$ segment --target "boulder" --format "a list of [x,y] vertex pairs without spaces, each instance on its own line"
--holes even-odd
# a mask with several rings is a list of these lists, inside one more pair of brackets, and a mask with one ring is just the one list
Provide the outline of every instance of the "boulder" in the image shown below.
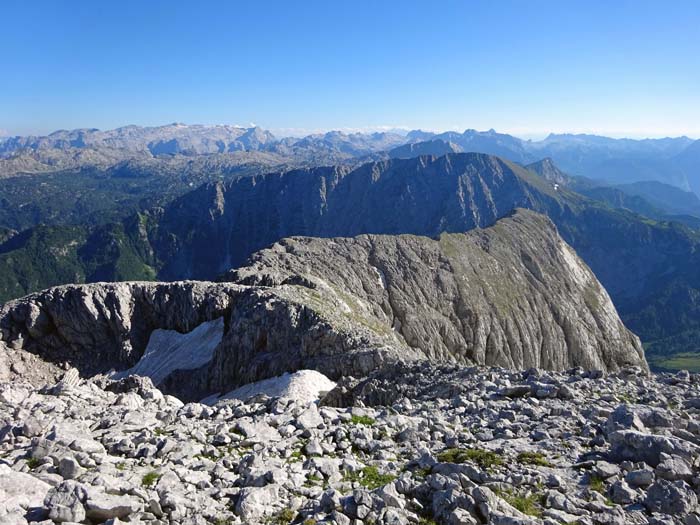
[[698,499],[694,491],[684,481],[677,481],[673,482],[665,480],[659,480],[652,484],[648,489],[644,503],[647,509],[651,512],[658,512],[673,515],[681,515],[688,514],[697,507]]

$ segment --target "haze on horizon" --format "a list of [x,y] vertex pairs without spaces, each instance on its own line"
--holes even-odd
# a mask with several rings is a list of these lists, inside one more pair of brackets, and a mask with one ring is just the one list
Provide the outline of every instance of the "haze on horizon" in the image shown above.
[[299,5],[274,1],[264,8],[221,1],[198,5],[182,2],[140,2],[133,0],[108,5],[78,0],[64,4],[43,0],[31,3],[12,0],[5,3],[0,35],[4,63],[0,94],[0,135],[46,134],[58,129],[91,128],[109,129],[129,124],[160,125],[172,122],[248,125],[253,122],[279,135],[301,135],[333,129],[370,131],[394,128],[437,130],[492,129],[524,138],[541,138],[552,132],[586,133],[635,138],[685,135],[700,139],[700,38],[700,3],[688,0],[665,4],[659,1],[584,2],[576,5],[544,0],[532,3],[442,1],[428,5],[422,2],[357,2],[331,5],[313,0]]

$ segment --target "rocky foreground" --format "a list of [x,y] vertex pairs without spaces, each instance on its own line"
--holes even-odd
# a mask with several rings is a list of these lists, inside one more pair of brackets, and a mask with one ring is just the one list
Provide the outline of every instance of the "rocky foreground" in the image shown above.
[[74,369],[56,386],[39,389],[15,381],[0,386],[0,524],[71,523],[287,524],[427,524],[610,523],[700,524],[698,458],[700,438],[700,376],[683,373],[647,377],[637,368],[606,376],[576,369],[561,373],[414,364],[385,369],[362,381],[346,379],[317,403],[307,395],[296,401],[278,390],[274,399],[258,392],[249,400],[226,399],[212,405],[182,402],[157,390],[147,378],[79,380]]

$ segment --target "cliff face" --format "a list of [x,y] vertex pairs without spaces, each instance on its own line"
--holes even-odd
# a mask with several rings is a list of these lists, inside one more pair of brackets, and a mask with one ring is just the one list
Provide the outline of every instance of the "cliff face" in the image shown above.
[[[414,236],[363,235],[356,238],[317,239],[289,238],[253,256],[249,265],[228,276],[236,283],[185,282],[163,283],[103,283],[54,288],[5,304],[0,310],[1,350],[7,374],[17,353],[29,352],[51,363],[70,363],[87,375],[131,368],[152,373],[161,388],[187,399],[194,399],[288,371],[311,367],[335,378],[345,375],[361,376],[391,361],[426,359],[519,368],[534,366],[556,370],[573,366],[614,370],[626,365],[646,366],[638,339],[625,329],[603,288],[543,215],[521,210],[491,227],[462,234],[444,234],[437,240]],[[189,352],[183,360],[173,363],[172,352]],[[193,355],[199,348],[208,355]],[[218,328],[210,322],[223,319]]]

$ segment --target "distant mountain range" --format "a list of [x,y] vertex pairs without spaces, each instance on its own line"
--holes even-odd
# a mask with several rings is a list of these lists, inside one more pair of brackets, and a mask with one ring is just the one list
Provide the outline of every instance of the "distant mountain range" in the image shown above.
[[336,164],[351,161],[377,160],[383,156],[404,156],[408,153],[396,149],[410,144],[432,142],[438,140],[450,145],[451,152],[461,151],[491,154],[525,165],[549,157],[561,169],[572,176],[580,176],[615,184],[626,184],[643,181],[658,181],[700,194],[700,142],[686,137],[636,140],[611,138],[592,135],[552,134],[540,141],[524,140],[492,130],[437,133],[415,130],[404,135],[396,133],[345,133],[336,131],[299,138],[277,138],[271,133],[258,127],[210,126],[171,124],[158,127],[129,126],[108,131],[89,129],[56,132],[44,137],[11,137],[0,141],[0,177],[89,167],[108,168],[125,161],[172,164],[173,158],[205,156],[219,156],[219,163],[232,153],[249,152],[265,153],[271,165]]

